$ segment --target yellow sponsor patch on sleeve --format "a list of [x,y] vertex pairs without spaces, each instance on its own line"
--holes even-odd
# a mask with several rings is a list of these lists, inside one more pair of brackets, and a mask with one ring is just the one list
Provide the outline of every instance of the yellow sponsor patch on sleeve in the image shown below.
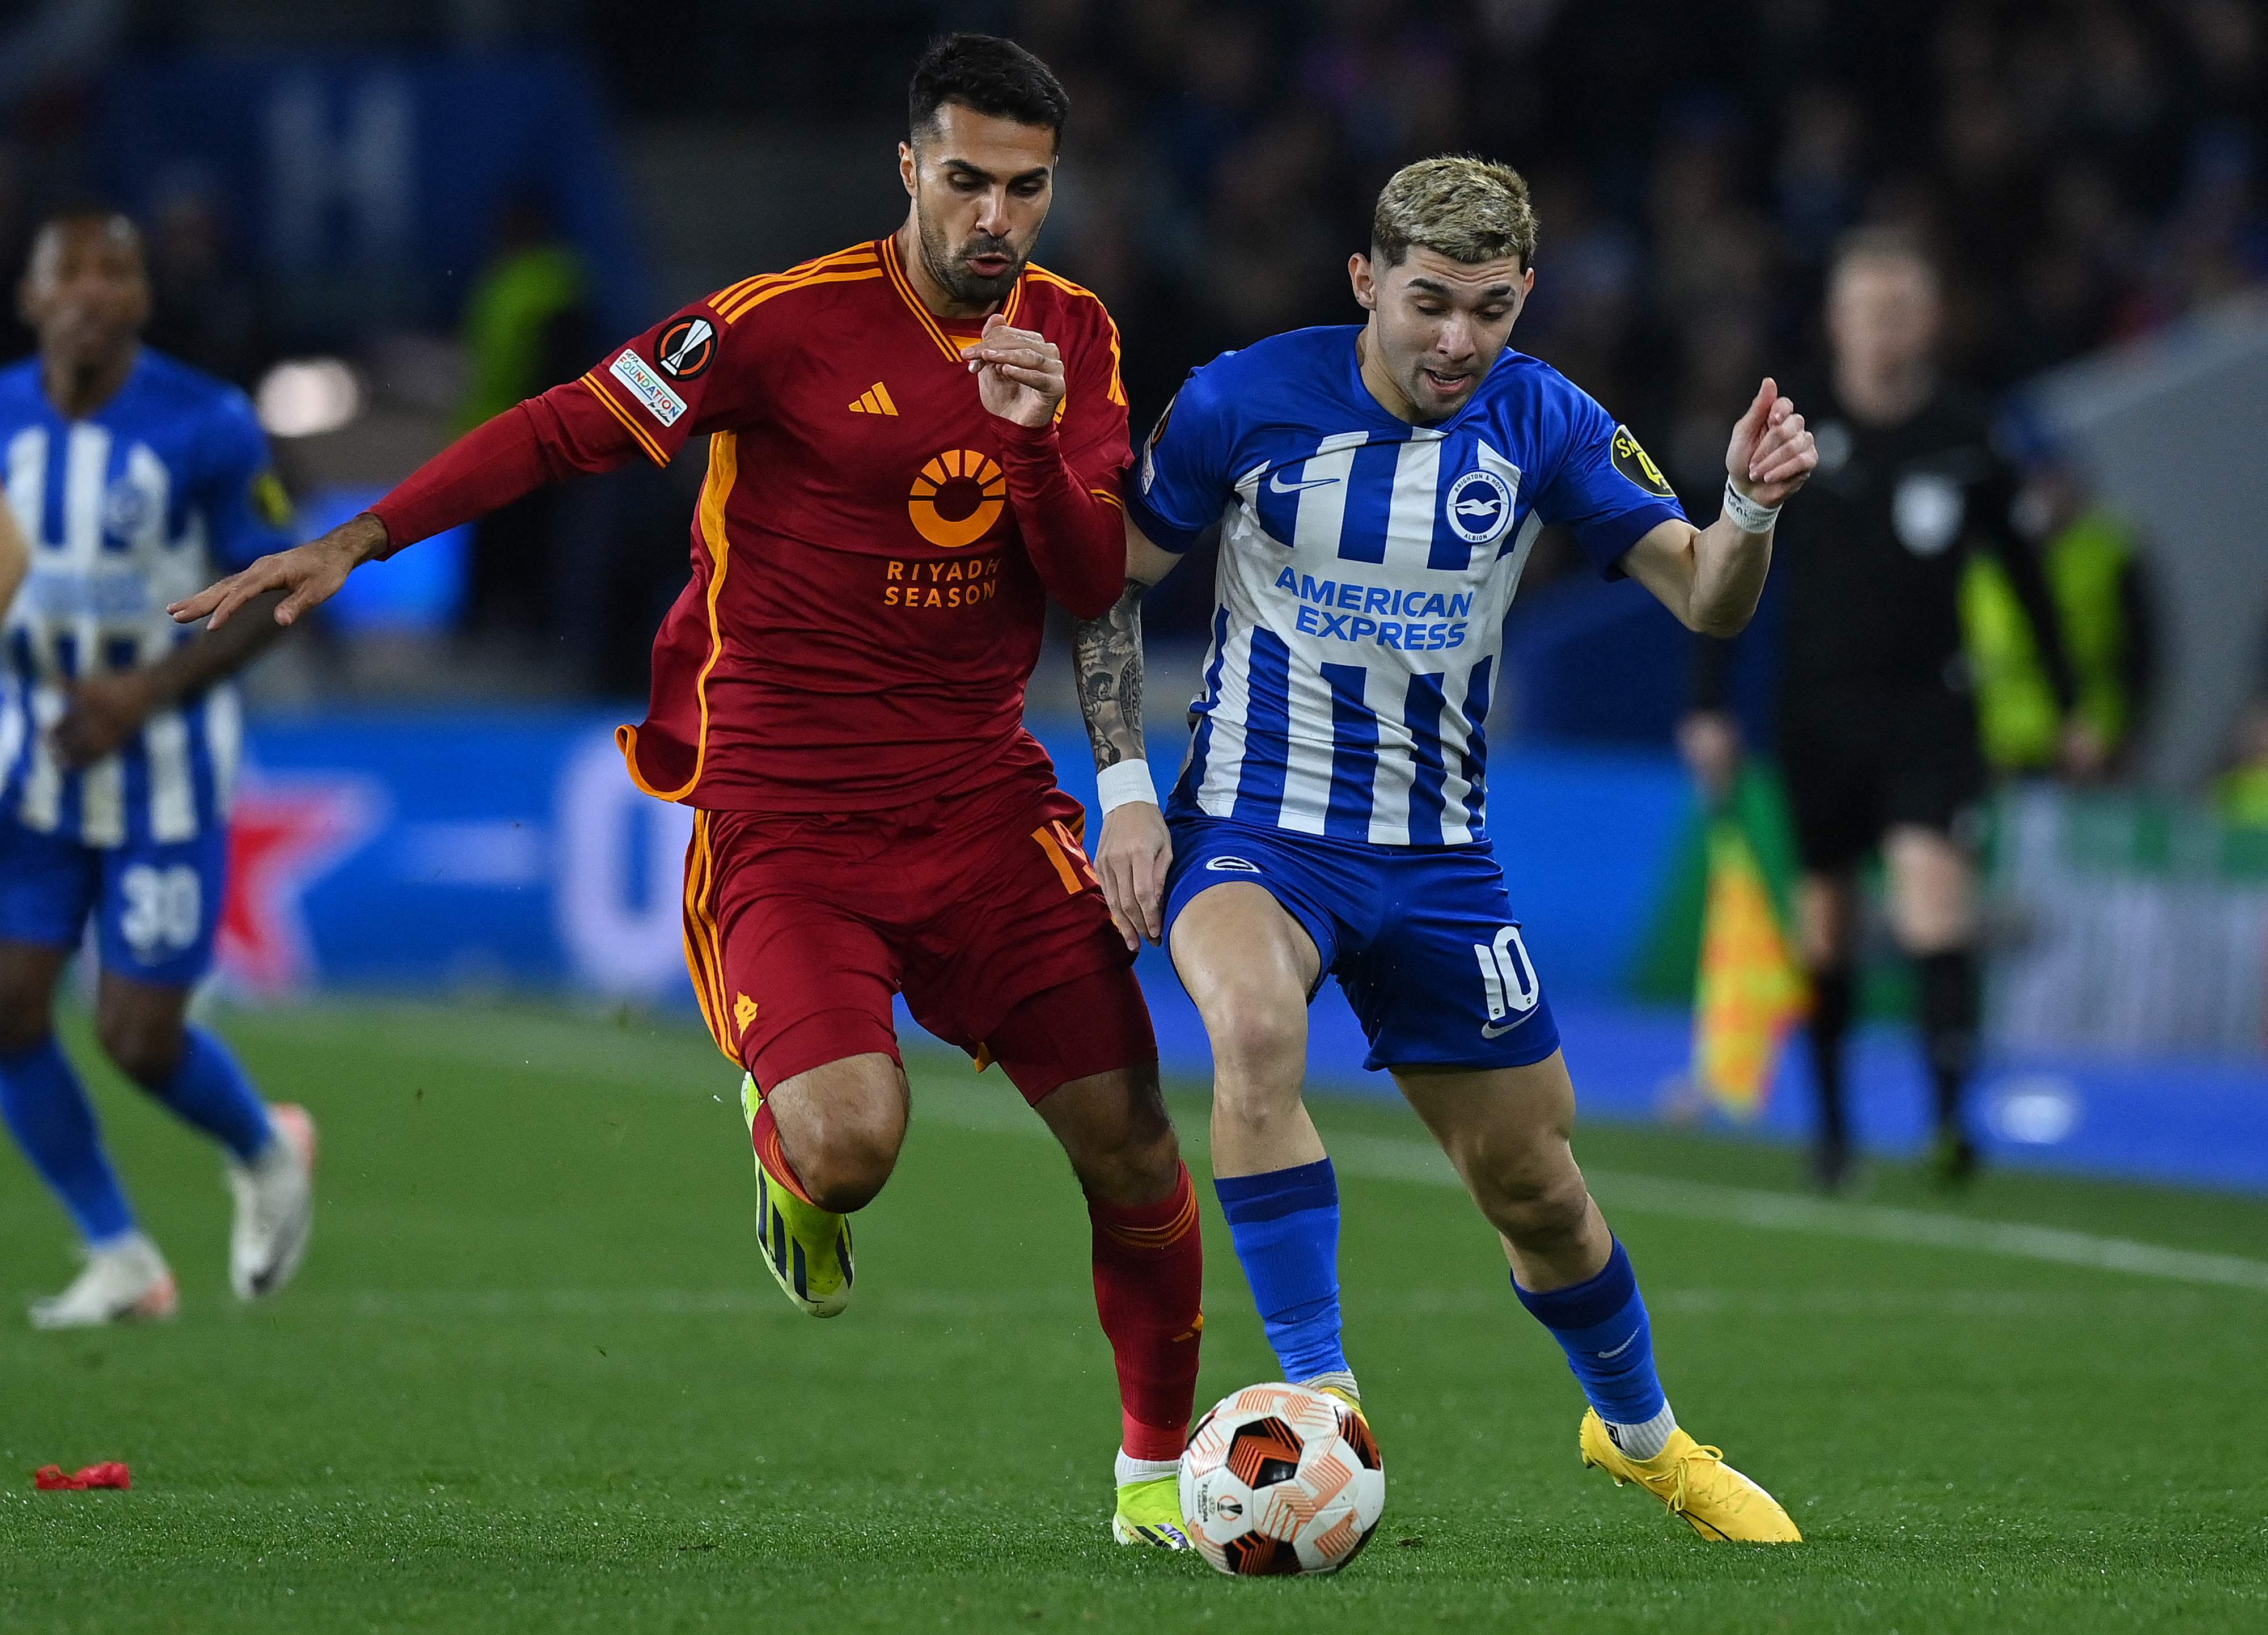
[[1616,469],[1636,485],[1649,493],[1663,498],[1675,498],[1675,492],[1660,469],[1642,447],[1626,426],[1617,425],[1613,437],[1613,463]]

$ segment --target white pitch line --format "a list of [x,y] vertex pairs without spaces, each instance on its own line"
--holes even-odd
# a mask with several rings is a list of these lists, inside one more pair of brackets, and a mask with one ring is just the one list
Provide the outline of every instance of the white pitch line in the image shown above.
[[[2229,1255],[2179,1249],[2026,1223],[2003,1222],[1933,1212],[1811,1198],[1791,1194],[1608,1170],[1586,1169],[1586,1177],[1601,1204],[1620,1211],[1968,1252],[1978,1252],[2166,1280],[2268,1292],[2268,1262]],[[1378,1136],[1341,1135],[1327,1138],[1336,1170],[1350,1176],[1462,1189],[1440,1148],[1430,1144]],[[915,1114],[967,1129],[1043,1133],[1043,1127],[1019,1110],[946,1094],[924,1097]],[[1183,1143],[1194,1152],[1204,1145],[1201,1133],[1183,1131]]]
[[1594,1191],[1617,1207],[1637,1212],[1731,1222],[1768,1229],[1823,1234],[1955,1250],[1973,1251],[2154,1278],[2268,1293],[2268,1263],[2237,1256],[2181,1249],[2027,1223],[1997,1221],[1883,1205],[1842,1203],[1786,1194],[1627,1174],[1587,1172]]
[[[324,1321],[479,1318],[519,1321],[625,1317],[768,1319],[799,1328],[805,1320],[764,1285],[734,1288],[409,1288],[305,1291],[294,1295],[290,1309],[319,1313]],[[1939,1316],[2033,1321],[2044,1315],[2081,1313],[2108,1304],[2169,1298],[2143,1289],[2095,1287],[2059,1290],[1808,1288],[1786,1290],[1696,1286],[1649,1291],[1648,1305],[1654,1312],[1700,1316],[1873,1320],[1886,1316]],[[1092,1298],[1085,1289],[1027,1289],[1012,1292],[898,1286],[882,1283],[866,1308],[870,1321],[956,1323],[1038,1314],[1078,1326],[1092,1315]],[[1483,1316],[1515,1310],[1500,1284],[1447,1288],[1396,1288],[1392,1303],[1404,1315]],[[1242,1300],[1245,1290],[1223,1285],[1204,1291],[1208,1308]]]
[[[294,1304],[319,1307],[327,1317],[355,1317],[389,1320],[416,1316],[497,1318],[643,1316],[668,1317],[777,1317],[784,1321],[807,1321],[763,1284],[741,1287],[698,1289],[487,1288],[455,1289],[419,1288],[309,1291],[295,1297]],[[1085,1290],[1023,1290],[1013,1293],[918,1288],[885,1289],[874,1302],[878,1318],[955,1319],[1038,1311],[1070,1319],[1092,1312],[1093,1296]]]
[[[2268,1262],[2227,1255],[2179,1249],[2030,1224],[1993,1221],[1939,1212],[1810,1198],[1795,1195],[1608,1170],[1586,1169],[1586,1178],[1601,1204],[1623,1211],[1964,1251],[1974,1251],[2162,1279],[2268,1292]],[[1443,1155],[1431,1145],[1379,1137],[1340,1137],[1329,1141],[1335,1166],[1342,1172],[1367,1178],[1462,1187]]]
[[[1595,1196],[1617,1210],[1810,1234],[1826,1234],[1965,1252],[1978,1252],[2156,1279],[2268,1292],[2268,1260],[2169,1248],[2058,1228],[1889,1206],[1837,1202],[1784,1193],[1611,1171],[1585,1171]],[[436,1060],[460,1061],[467,1053],[488,1055],[500,1066],[538,1067],[569,1078],[643,1091],[682,1094],[682,1080],[653,1072],[650,1042],[628,1035],[595,1048],[587,1028],[552,1019],[512,1017],[506,1027],[467,1030],[446,1012],[446,1027],[399,1029],[389,1047],[408,1055],[429,1049]],[[1386,1137],[1341,1135],[1330,1142],[1336,1167],[1348,1175],[1432,1185],[1462,1186],[1433,1145]],[[914,1127],[930,1120],[965,1130],[1044,1137],[1045,1125],[1019,1103],[1012,1089],[972,1085],[964,1090],[925,1091],[914,1101]],[[1205,1133],[1200,1126],[1182,1130],[1182,1144],[1193,1157],[1205,1151]],[[718,1064],[719,1080],[731,1078]]]

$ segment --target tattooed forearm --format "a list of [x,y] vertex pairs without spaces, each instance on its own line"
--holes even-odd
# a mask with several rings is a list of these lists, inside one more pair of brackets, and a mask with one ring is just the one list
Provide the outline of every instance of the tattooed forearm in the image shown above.
[[1145,756],[1140,601],[1148,586],[1130,578],[1119,602],[1101,619],[1079,622],[1074,633],[1073,655],[1080,702],[1098,770]]

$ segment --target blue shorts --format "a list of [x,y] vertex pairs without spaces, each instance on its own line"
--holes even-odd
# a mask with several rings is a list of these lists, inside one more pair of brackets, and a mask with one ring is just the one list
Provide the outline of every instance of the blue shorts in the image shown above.
[[226,830],[215,825],[186,842],[95,847],[27,829],[11,812],[0,813],[0,939],[68,950],[78,946],[90,914],[97,916],[100,963],[106,971],[157,986],[192,986],[210,969],[222,908],[226,855]]
[[1262,886],[1305,928],[1320,954],[1322,972],[1336,975],[1369,1042],[1366,1069],[1432,1065],[1476,1069],[1523,1066],[1544,1060],[1560,1047],[1557,1030],[1512,914],[1504,877],[1487,843],[1446,847],[1380,847],[1257,827],[1225,819],[1177,815],[1169,821],[1174,849],[1167,886],[1166,932],[1192,899],[1211,886],[1241,881]]

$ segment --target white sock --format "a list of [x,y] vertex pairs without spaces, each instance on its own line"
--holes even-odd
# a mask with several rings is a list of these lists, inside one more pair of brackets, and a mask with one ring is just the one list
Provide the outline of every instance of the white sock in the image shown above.
[[1321,1391],[1329,1389],[1342,1391],[1359,1403],[1360,1395],[1356,1378],[1351,1371],[1341,1370],[1328,1372],[1299,1382],[1306,1388]]
[[1626,1457],[1641,1462],[1656,1457],[1663,1451],[1677,1425],[1674,1412],[1667,1401],[1656,1415],[1640,1424],[1606,1423],[1610,1439]]
[[1180,1462],[1135,1459],[1121,1448],[1115,1461],[1115,1480],[1117,1485],[1123,1486],[1131,1483],[1154,1480],[1178,1474]]

